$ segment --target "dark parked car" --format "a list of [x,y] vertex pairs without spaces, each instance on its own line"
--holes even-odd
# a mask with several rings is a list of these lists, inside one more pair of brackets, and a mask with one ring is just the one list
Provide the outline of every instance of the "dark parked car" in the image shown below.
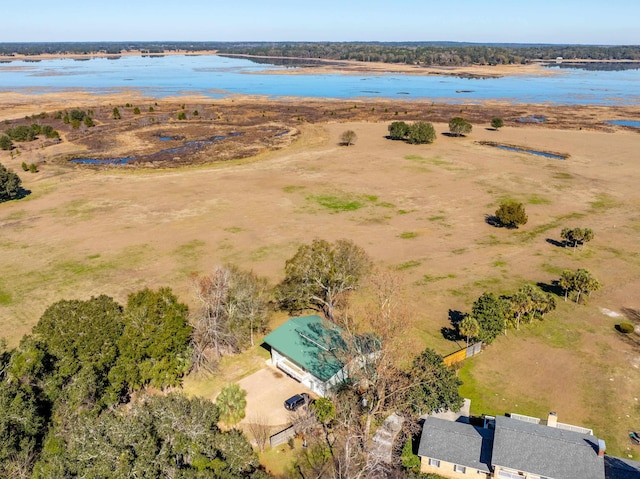
[[305,404],[307,404],[309,400],[309,395],[305,393],[300,393],[302,394],[297,394],[291,397],[284,401],[284,406],[287,410],[294,411]]

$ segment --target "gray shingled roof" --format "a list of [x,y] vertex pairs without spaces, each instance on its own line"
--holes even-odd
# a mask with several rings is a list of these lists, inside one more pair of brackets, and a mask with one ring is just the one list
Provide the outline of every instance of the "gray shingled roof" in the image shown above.
[[604,463],[605,461],[605,475],[606,479],[640,479],[640,462],[633,461],[621,458],[609,456],[605,456]]
[[604,479],[604,459],[597,455],[598,439],[594,436],[522,421],[502,416],[497,416],[496,423],[492,459],[493,465],[535,474],[556,479]]
[[437,459],[464,466],[475,468],[482,471],[490,472],[492,442],[494,431],[473,426],[468,424],[450,421],[433,417],[429,417],[425,419],[417,455]]

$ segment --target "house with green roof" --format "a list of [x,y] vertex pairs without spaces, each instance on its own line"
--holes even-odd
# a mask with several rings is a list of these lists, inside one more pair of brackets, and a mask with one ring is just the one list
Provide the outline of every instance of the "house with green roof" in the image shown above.
[[343,336],[344,330],[336,325],[316,315],[291,318],[264,338],[264,342],[270,347],[272,364],[290,376],[302,383],[319,396],[323,397],[327,395],[331,388],[341,383],[347,379],[347,368],[344,363],[346,356],[346,346]]

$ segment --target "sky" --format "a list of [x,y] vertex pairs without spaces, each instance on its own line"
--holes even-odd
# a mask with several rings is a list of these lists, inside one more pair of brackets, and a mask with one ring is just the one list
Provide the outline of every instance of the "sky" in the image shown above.
[[412,0],[235,0],[110,0],[106,2],[29,0],[28,7],[15,3],[0,29],[0,42],[95,41],[388,41],[453,41],[487,43],[554,43],[640,45],[640,0],[456,0],[452,1]]

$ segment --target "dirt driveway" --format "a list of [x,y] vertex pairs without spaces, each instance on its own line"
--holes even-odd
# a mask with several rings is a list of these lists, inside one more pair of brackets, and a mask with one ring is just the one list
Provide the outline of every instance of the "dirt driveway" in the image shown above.
[[312,395],[310,390],[300,383],[274,367],[268,366],[238,382],[240,387],[247,392],[246,416],[241,423],[249,423],[256,422],[256,418],[264,419],[269,426],[286,426],[289,422],[289,413],[283,406],[284,401],[293,395],[305,392]]

